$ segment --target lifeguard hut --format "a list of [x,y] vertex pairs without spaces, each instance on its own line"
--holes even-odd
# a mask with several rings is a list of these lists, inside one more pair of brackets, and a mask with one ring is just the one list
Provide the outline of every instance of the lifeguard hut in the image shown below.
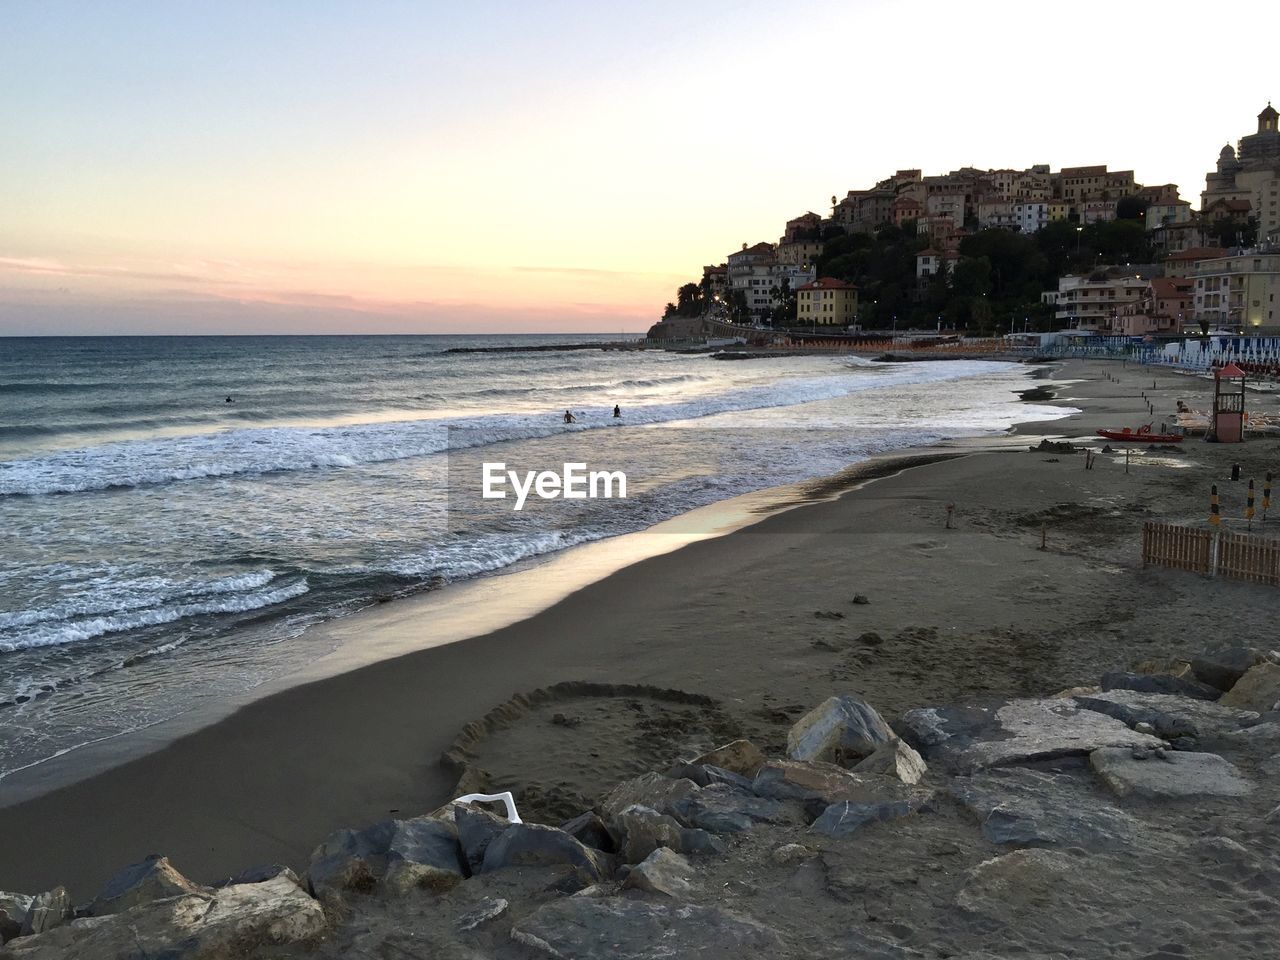
[[1215,371],[1215,388],[1213,408],[1213,430],[1211,439],[1224,443],[1242,442],[1245,410],[1245,383],[1246,373],[1233,362]]

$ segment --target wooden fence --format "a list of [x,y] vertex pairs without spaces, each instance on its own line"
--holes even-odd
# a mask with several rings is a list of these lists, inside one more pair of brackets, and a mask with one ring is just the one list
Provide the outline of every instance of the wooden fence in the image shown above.
[[1209,576],[1222,576],[1246,581],[1280,586],[1280,542],[1244,533],[1192,528],[1148,521],[1143,527],[1142,548],[1143,566],[1153,565],[1189,571]]

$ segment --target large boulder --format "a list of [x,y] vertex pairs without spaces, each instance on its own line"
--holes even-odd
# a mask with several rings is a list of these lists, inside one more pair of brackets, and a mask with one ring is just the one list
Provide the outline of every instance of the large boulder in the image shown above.
[[467,874],[455,823],[443,818],[421,817],[408,820],[387,820],[360,831],[342,830],[331,835],[313,852],[307,876],[310,890],[321,899],[340,898],[347,891],[370,893],[381,878],[390,877],[389,887],[399,893],[414,888],[442,890],[450,887]]
[[484,873],[516,866],[543,866],[564,864],[573,867],[577,873],[589,882],[596,882],[609,872],[608,859],[605,855],[584,845],[560,829],[540,824],[521,823],[513,825],[489,843],[485,852],[482,868]]
[[1116,719],[1084,708],[1071,699],[1020,699],[969,707],[931,707],[908,710],[902,717],[903,736],[929,761],[940,763],[960,772],[1086,754],[1103,747],[1162,747],[1163,741],[1151,735],[1138,733]]
[[19,935],[22,929],[23,923],[34,898],[28,895],[0,891],[0,944]]
[[610,824],[616,834],[619,854],[626,863],[637,863],[642,861],[658,848],[665,847],[676,852],[689,855],[723,853],[728,849],[723,841],[702,829],[685,827],[675,818],[639,804],[635,804],[620,812]]
[[678,899],[688,896],[693,890],[692,878],[694,870],[685,858],[667,848],[663,847],[657,849],[629,872],[623,886]]
[[1090,764],[1104,784],[1119,796],[1136,796],[1152,799],[1174,799],[1204,797],[1239,797],[1251,793],[1254,785],[1243,777],[1235,766],[1215,754],[1187,752],[1166,752],[1163,757],[1140,750],[1108,748],[1095,751],[1090,755]]
[[1118,689],[1142,692],[1175,695],[1207,700],[1216,700],[1223,693],[1218,688],[1206,683],[1189,678],[1164,674],[1117,672],[1110,672],[1103,675],[1101,682],[1101,688],[1104,692]]
[[766,758],[750,740],[738,739],[698,756],[691,762],[696,765],[717,767],[746,778],[753,777]]
[[1107,850],[1134,840],[1142,827],[1138,820],[1111,804],[1099,801],[1089,783],[1078,777],[1023,768],[1002,768],[954,780],[950,788],[953,796],[976,816],[986,839],[994,843],[1038,847],[1078,847],[1093,850]]
[[457,830],[458,840],[470,873],[480,872],[488,845],[511,825],[508,820],[479,807],[470,807],[463,805],[454,805],[453,818]]
[[1195,678],[1224,692],[1229,691],[1236,682],[1252,667],[1264,661],[1265,657],[1263,651],[1249,647],[1229,647],[1203,653],[1191,661],[1191,668]]
[[321,905],[283,875],[264,882],[229,886],[216,891],[183,895],[147,902],[111,915],[73,920],[43,934],[21,938],[6,945],[6,960],[139,960],[146,957],[167,960],[218,960],[233,956],[253,956],[261,946],[302,942],[321,935],[327,922]]
[[851,765],[875,752],[877,748],[896,739],[896,735],[875,709],[859,697],[845,695],[829,698],[800,719],[788,732],[787,753],[792,760],[811,761],[818,760]]
[[683,960],[721,960],[738,957],[778,957],[784,942],[774,930],[721,909],[665,900],[572,897],[547,904],[513,925],[511,939],[531,950],[534,955],[559,960],[650,960],[679,957]]
[[700,789],[692,780],[667,778],[656,773],[646,773],[636,778],[620,783],[613,788],[600,803],[600,812],[606,822],[610,822],[622,811],[634,805],[641,805],[665,814],[671,814],[675,805]]
[[853,768],[855,772],[890,776],[909,784],[917,784],[928,769],[925,762],[918,752],[902,740],[896,739],[889,743],[883,744],[872,754],[860,762]]
[[796,821],[796,816],[788,806],[776,800],[756,796],[726,785],[713,785],[688,796],[674,805],[675,816],[686,826],[702,829],[714,834],[739,833],[762,823],[780,824]]
[[21,935],[25,937],[42,934],[66,923],[73,916],[73,907],[70,896],[65,888],[59,886],[33,897],[22,922]]
[[313,894],[322,899],[339,898],[347,891],[371,892],[386,867],[386,853],[395,830],[395,821],[388,820],[362,830],[342,829],[328,836],[312,853],[307,874],[308,887]]
[[90,906],[91,915],[99,916],[120,912],[140,904],[167,897],[208,892],[208,888],[192,882],[179,872],[166,857],[153,855],[140,862],[129,866],[118,872],[109,880]]
[[1249,668],[1222,697],[1220,702],[1225,705],[1251,711],[1268,712],[1280,709],[1280,665],[1266,661]]

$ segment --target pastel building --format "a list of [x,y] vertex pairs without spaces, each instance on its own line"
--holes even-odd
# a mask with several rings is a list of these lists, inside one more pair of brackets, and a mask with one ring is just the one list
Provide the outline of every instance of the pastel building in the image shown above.
[[1197,261],[1189,273],[1195,283],[1194,296],[1194,319],[1198,322],[1207,322],[1213,327],[1235,327],[1247,332],[1280,327],[1280,303],[1276,300],[1280,291],[1280,253],[1243,252],[1239,254]]
[[823,326],[846,327],[856,324],[858,305],[858,296],[856,286],[834,278],[821,278],[797,288],[797,323],[801,326]]

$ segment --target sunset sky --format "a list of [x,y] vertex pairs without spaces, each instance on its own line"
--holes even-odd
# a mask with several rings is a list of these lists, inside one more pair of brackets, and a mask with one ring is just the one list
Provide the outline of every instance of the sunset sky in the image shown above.
[[[953,168],[1108,163],[1149,184],[1176,182],[1194,204],[1221,146],[1251,132],[1268,97],[1280,101],[1280,72],[1256,44],[1229,41],[1205,58],[1203,4],[1083,2],[1039,8],[1019,2],[667,2],[192,2],[15,2],[5,4],[0,49],[0,334],[101,333],[641,331],[655,320],[676,286],[743,243],[777,239],[786,220],[907,166],[938,174]],[[1220,29],[1272,37],[1280,21],[1275,2],[1236,2]]]

